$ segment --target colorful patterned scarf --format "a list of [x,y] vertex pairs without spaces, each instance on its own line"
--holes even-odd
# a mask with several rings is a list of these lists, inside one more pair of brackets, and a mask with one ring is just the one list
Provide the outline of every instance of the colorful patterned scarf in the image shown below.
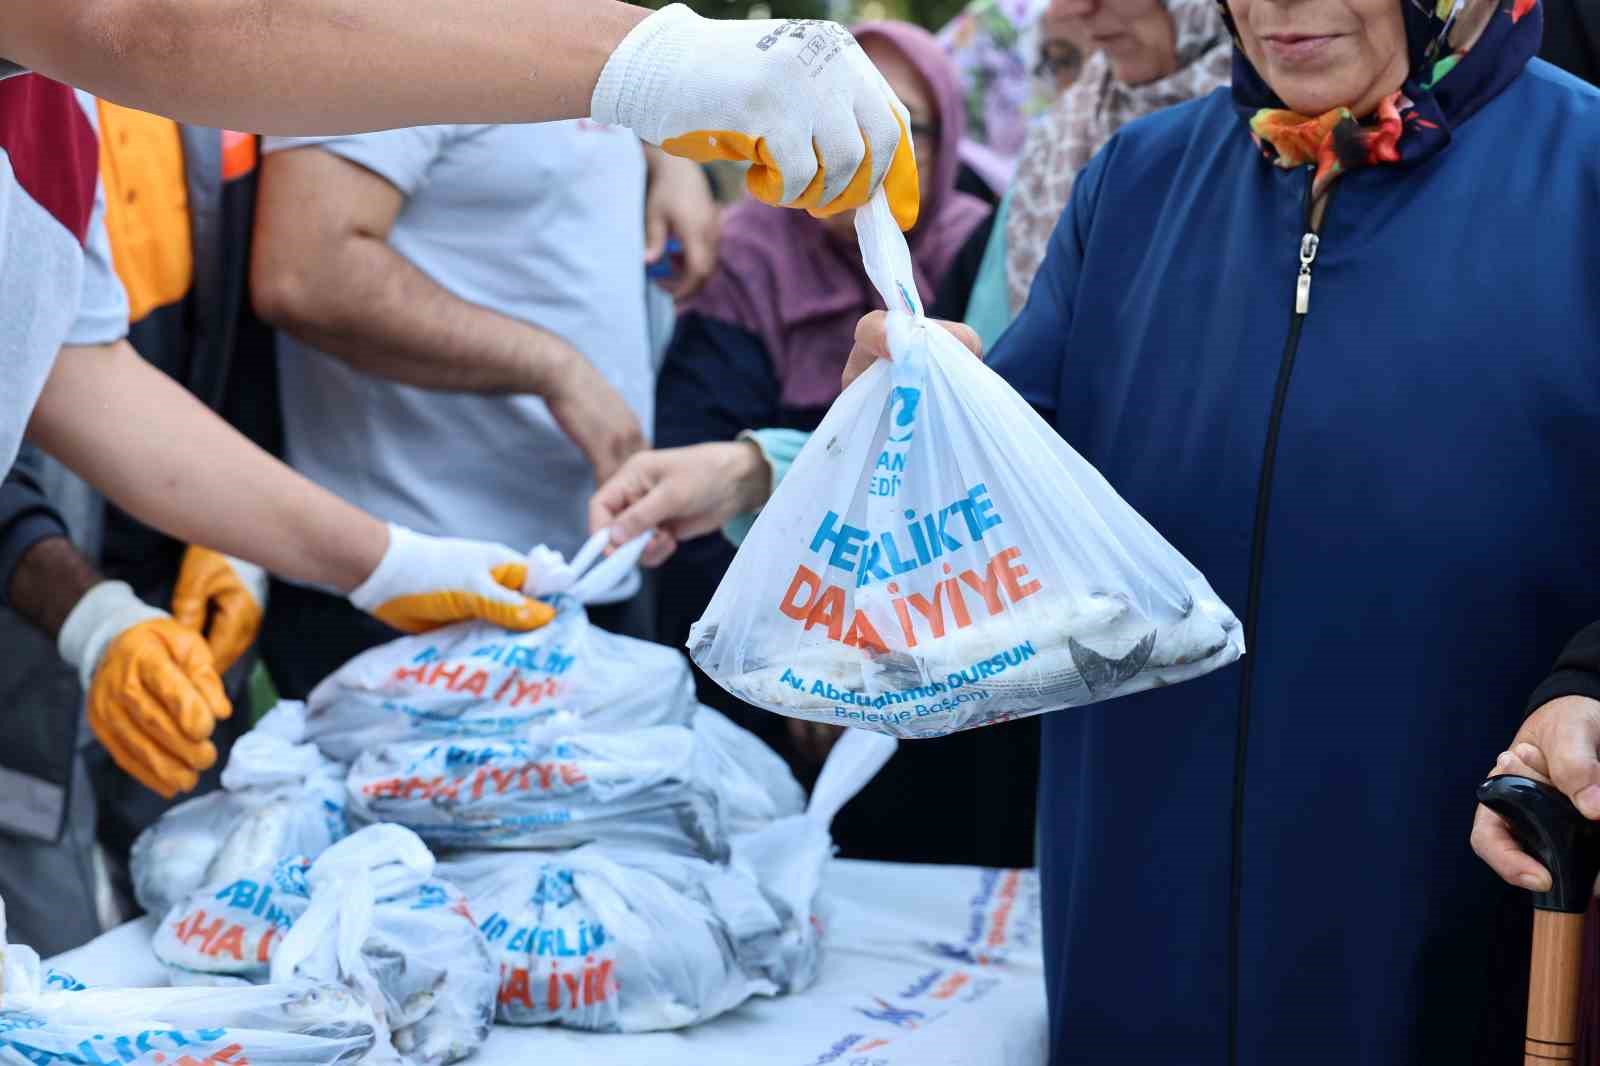
[[1263,155],[1277,167],[1315,166],[1313,198],[1320,198],[1334,179],[1349,170],[1367,165],[1414,165],[1443,149],[1451,140],[1451,129],[1471,116],[1516,78],[1538,50],[1542,35],[1542,14],[1536,0],[1400,0],[1405,19],[1411,71],[1401,89],[1384,98],[1371,116],[1357,117],[1345,106],[1312,118],[1287,110],[1245,56],[1225,0],[1217,0],[1235,42],[1232,89],[1235,104]]
[[1206,95],[1229,82],[1233,50],[1213,0],[1164,0],[1175,29],[1176,68],[1169,74],[1145,85],[1131,86],[1116,80],[1104,51],[1095,51],[1077,80],[1029,131],[1012,185],[1005,232],[1007,291],[1012,315],[1022,307],[1079,172],[1120,128],[1140,117]]

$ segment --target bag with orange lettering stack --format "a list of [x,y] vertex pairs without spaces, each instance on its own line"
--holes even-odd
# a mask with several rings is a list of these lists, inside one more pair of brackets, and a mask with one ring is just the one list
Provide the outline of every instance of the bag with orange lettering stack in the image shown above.
[[696,708],[690,668],[673,648],[606,632],[590,624],[583,604],[611,589],[633,569],[649,538],[646,534],[601,560],[609,536],[602,530],[569,563],[558,553],[540,546],[530,554],[530,593],[549,600],[556,609],[555,619],[537,630],[516,634],[482,622],[463,623],[385,643],[354,658],[318,685],[308,697],[306,738],[333,759],[349,764],[364,752],[387,743],[438,739],[463,740],[528,736],[537,731],[590,732],[687,723]]
[[1201,575],[1008,385],[922,312],[905,243],[880,194],[855,217],[864,263],[887,307],[891,360],[871,367],[838,398],[762,511],[689,640],[694,661],[729,692],[747,702],[790,716],[915,739],[1096,701],[1198,677],[1244,654],[1242,626]]
[[729,835],[800,811],[804,795],[785,763],[760,741],[708,707],[698,707],[690,725],[659,725],[613,732],[536,734],[526,738],[458,739],[391,744],[366,752],[352,766],[347,781],[349,818],[357,825],[385,822],[407,826],[433,848],[571,848],[594,842],[649,848],[719,860],[728,857]]
[[433,875],[434,857],[416,836],[400,826],[385,825],[366,828],[329,847],[316,861],[290,857],[231,881],[198,889],[168,913],[153,936],[152,947],[177,984],[232,985],[289,982],[302,979],[341,983],[373,1010],[381,1030],[372,1061],[437,1066],[464,1058],[486,1040],[493,1020],[497,981],[491,956],[459,890]]
[[438,875],[462,889],[501,968],[497,1020],[514,1025],[553,1024],[592,1031],[641,1032],[682,1028],[712,1019],[754,996],[775,996],[803,991],[815,981],[820,963],[822,916],[818,914],[821,882],[833,849],[829,826],[835,813],[875,775],[896,748],[892,738],[853,732],[840,739],[827,758],[807,807],[733,836],[731,863],[721,864],[653,849],[592,845],[567,852],[462,852],[439,864]]
[[68,975],[44,968],[32,948],[6,943],[4,909],[0,902],[0,1064],[11,1066],[45,1063],[114,1063],[124,1066],[320,1066],[371,1061],[379,1027],[370,1009],[341,985],[305,980],[243,988],[88,988]]

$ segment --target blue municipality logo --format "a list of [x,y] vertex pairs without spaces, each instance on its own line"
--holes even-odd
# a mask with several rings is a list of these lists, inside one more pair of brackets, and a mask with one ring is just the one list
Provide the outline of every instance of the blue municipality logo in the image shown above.
[[880,997],[874,997],[874,1002],[878,1005],[878,1009],[856,1008],[858,1012],[872,1020],[885,1022],[903,1029],[915,1030],[922,1019],[926,1018],[926,1013],[922,1011],[894,1006]]
[[541,870],[538,882],[530,900],[533,904],[542,906],[552,904],[557,907],[564,907],[577,897],[571,869],[546,866]]
[[[891,431],[887,441],[897,443],[907,442],[913,437],[915,419],[920,401],[920,389],[903,386],[896,386],[891,391],[889,399],[891,411]],[[895,435],[895,430],[904,430],[899,435]]]

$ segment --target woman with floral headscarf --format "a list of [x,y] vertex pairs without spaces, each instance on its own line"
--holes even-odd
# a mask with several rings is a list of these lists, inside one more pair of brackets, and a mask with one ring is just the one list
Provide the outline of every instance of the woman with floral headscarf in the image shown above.
[[1012,187],[1005,216],[1005,273],[1011,314],[1021,309],[1054,227],[1068,201],[1074,179],[1092,157],[1123,125],[1156,111],[1201,97],[1229,83],[1233,50],[1215,0],[1056,0],[1049,13],[1076,25],[1079,35],[1098,48],[1076,81],[1029,131]]
[[[1025,305],[989,360],[1243,616],[1250,652],[1238,665],[1183,684],[1043,716],[1040,822],[1052,1065],[1121,1063],[1245,1066],[1514,1062],[1521,1048],[1528,896],[1497,881],[1466,846],[1468,798],[1496,752],[1517,737],[1512,759],[1546,770],[1583,811],[1600,815],[1600,702],[1548,685],[1524,722],[1524,699],[1600,601],[1600,509],[1593,505],[1600,450],[1600,128],[1600,91],[1536,59],[1543,13],[1533,0],[1225,0],[1236,43],[1232,88],[1126,125],[1079,174]],[[675,523],[751,505],[767,484],[730,466],[719,500],[690,500],[670,469],[657,470],[656,496],[675,496]],[[1482,814],[1475,844],[1508,881],[1537,887],[1545,873]],[[882,314],[864,319],[848,375],[885,352]]]

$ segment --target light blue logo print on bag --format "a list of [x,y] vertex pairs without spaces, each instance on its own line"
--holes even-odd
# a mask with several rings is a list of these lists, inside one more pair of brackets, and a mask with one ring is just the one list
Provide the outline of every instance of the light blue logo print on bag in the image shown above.
[[900,490],[906,465],[906,454],[915,432],[915,422],[921,404],[922,390],[915,387],[898,385],[891,388],[887,403],[889,421],[885,446],[878,456],[869,479],[868,495],[889,498],[896,496]]

